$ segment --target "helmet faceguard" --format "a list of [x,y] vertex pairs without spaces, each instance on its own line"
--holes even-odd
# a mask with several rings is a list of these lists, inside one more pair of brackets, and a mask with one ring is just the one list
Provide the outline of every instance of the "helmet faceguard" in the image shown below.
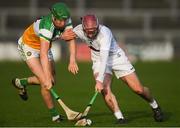
[[59,20],[61,20],[68,19],[70,16],[70,12],[67,6],[65,5],[67,4],[61,3],[57,3],[53,5],[51,9],[51,12],[54,17]]
[[89,15],[86,15],[82,17],[81,18],[83,29],[83,30],[87,36],[88,37],[92,39],[96,37],[98,33],[99,29],[99,24],[98,19],[95,15],[91,14],[87,14]]

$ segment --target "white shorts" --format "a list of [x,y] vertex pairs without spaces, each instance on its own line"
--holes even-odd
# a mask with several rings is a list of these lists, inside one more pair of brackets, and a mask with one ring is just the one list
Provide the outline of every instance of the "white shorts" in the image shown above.
[[[18,51],[21,57],[24,61],[28,61],[27,60],[35,57],[36,58],[40,58],[40,50],[35,49],[30,47],[22,42],[22,38],[21,37],[18,41]],[[48,57],[49,61],[55,60],[53,59],[53,55],[50,49],[48,52]]]
[[[119,53],[112,55],[109,56],[106,69],[105,73],[111,74],[112,75],[114,71],[115,76],[119,79],[119,78],[130,74],[136,70],[134,68],[128,59],[123,51],[120,51]],[[94,74],[98,73],[101,65],[100,66],[100,61],[99,56],[95,55],[96,54],[91,54],[92,59],[93,63],[92,69]]]

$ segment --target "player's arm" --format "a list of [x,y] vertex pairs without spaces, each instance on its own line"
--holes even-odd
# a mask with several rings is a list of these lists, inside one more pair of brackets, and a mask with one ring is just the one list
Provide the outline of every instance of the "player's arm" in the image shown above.
[[108,57],[109,55],[109,51],[107,50],[100,50],[100,66],[98,67],[100,67],[98,75],[96,79],[98,81],[102,83],[103,83],[105,74],[105,72],[107,64]]
[[44,84],[45,84],[44,86],[48,89],[50,89],[52,87],[51,78],[50,66],[48,58],[48,51],[50,47],[50,42],[49,42],[46,40],[41,38],[40,41],[40,46],[41,44],[40,51],[40,61],[44,72],[45,78]]
[[74,33],[72,28],[68,28],[70,29],[67,29],[61,34],[60,39],[67,41],[73,40],[76,36],[75,33]]
[[74,38],[73,40],[71,40],[67,41],[67,42],[69,46],[69,50],[70,56],[69,60],[70,59],[69,61],[68,70],[74,74],[77,74],[79,69],[77,64],[76,61],[76,46]]
[[74,74],[78,73],[78,69],[79,71],[76,61],[76,49],[75,38],[76,36],[74,32],[73,31],[72,21],[70,17],[66,22],[66,27],[63,33],[62,33],[60,38],[64,40],[68,43],[69,47],[70,58],[69,58],[70,60],[69,61],[68,70]]
[[69,41],[75,38],[76,36],[74,32],[73,31],[73,27],[71,18],[69,18],[68,20],[67,18],[66,25],[66,26],[63,33],[61,34],[60,39],[67,41]]
[[96,83],[95,90],[99,92],[101,92],[101,91],[103,88],[103,83],[105,75],[106,65],[107,67],[107,62],[109,54],[109,50],[100,50],[100,62],[99,66],[100,64],[99,69],[100,67],[98,75],[96,78]]
[[101,43],[100,50],[100,64],[99,68],[100,67],[98,75],[96,78],[96,86],[95,88],[99,93],[102,89],[103,83],[105,75],[105,71],[107,66],[108,56],[109,58],[109,53],[111,42],[111,32],[110,34],[107,30],[107,32],[105,32],[105,35],[103,39],[101,40],[100,45]]

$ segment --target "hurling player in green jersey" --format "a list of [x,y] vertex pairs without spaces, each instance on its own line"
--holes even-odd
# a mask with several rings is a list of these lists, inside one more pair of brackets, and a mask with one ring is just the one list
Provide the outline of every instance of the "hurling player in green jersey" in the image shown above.
[[40,85],[41,89],[41,94],[45,103],[45,104],[49,110],[52,120],[58,122],[62,120],[62,118],[55,108],[54,105],[49,89],[55,84],[55,72],[54,61],[53,56],[51,50],[51,46],[54,40],[58,40],[59,39],[64,40],[69,44],[69,48],[70,56],[69,61],[68,70],[74,74],[78,73],[78,68],[75,57],[76,50],[75,47],[75,40],[74,42],[75,35],[73,31],[72,30],[72,22],[70,17],[70,13],[68,7],[63,3],[57,3],[52,6],[50,14],[41,18],[37,20],[33,23],[24,31],[23,35],[19,38],[18,43],[18,49],[22,58],[26,63],[29,68],[33,74],[34,75],[24,78],[14,78],[12,82],[14,86],[18,89],[19,93],[18,93],[22,99],[26,101],[28,98],[27,92],[26,88],[30,85]]

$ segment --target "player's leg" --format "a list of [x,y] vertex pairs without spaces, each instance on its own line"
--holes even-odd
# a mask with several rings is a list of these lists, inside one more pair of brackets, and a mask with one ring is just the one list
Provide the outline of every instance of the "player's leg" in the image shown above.
[[[52,121],[54,121],[58,122],[64,119],[63,118],[60,114],[59,116],[59,114],[55,108],[56,107],[54,107],[50,109],[50,112],[52,117]],[[53,58],[52,56],[49,62],[50,62],[51,77],[51,79],[54,86],[56,82],[55,77],[56,77],[55,74],[56,76],[55,71],[55,64]],[[52,94],[51,97],[52,99]]]
[[27,89],[26,91],[27,86],[32,85],[39,85],[40,83],[37,77],[35,76],[30,76],[32,77],[22,78],[16,78],[18,77],[14,78],[13,77],[12,83],[18,90],[19,91],[19,95],[21,98],[22,99],[26,101],[27,99],[28,101]]
[[[49,110],[52,117],[52,120],[55,121],[59,121],[61,120],[61,116],[58,113],[54,106],[54,103],[51,95],[49,90],[47,90],[44,86],[44,82],[46,81],[45,78],[41,64],[39,58],[32,58],[26,61],[28,66],[33,73],[39,81],[41,86],[41,94],[46,105]],[[52,61],[50,61],[50,66],[51,64],[50,68],[51,72],[54,70],[54,66],[53,68],[54,64],[53,66]],[[54,76],[54,74],[51,75]],[[53,79],[54,81],[54,78]]]
[[[26,77],[28,78],[23,78],[19,79],[23,85],[23,86],[30,85],[40,85],[40,82],[38,78],[36,77],[38,76],[33,75],[35,76]],[[53,60],[51,60],[49,61],[50,65],[50,70],[52,75],[50,76],[52,76],[51,79],[53,84],[55,84],[55,68],[54,67],[55,65]],[[23,84],[24,83],[26,84]]]
[[151,106],[154,113],[154,117],[156,121],[161,121],[163,120],[163,116],[160,108],[158,104],[151,94],[148,88],[143,86],[142,85],[137,76],[135,72],[134,72],[132,73],[131,73],[120,78],[135,92],[135,93],[139,95],[151,105],[149,106]]
[[[45,102],[45,103],[49,110],[53,119],[54,116],[56,118],[52,120],[54,121],[58,120],[57,115],[59,115],[55,109],[54,106],[50,93],[50,92],[43,87],[44,79],[45,79],[42,68],[39,58],[39,50],[38,50],[31,48],[23,43],[21,37],[18,42],[18,50],[21,57],[27,64],[30,69],[34,74],[35,75],[27,78],[21,79],[14,79],[13,85],[14,83],[15,87],[24,87],[22,88],[18,88],[19,92],[19,94],[23,100],[27,100],[26,85],[37,84],[41,84],[41,93]],[[48,56],[49,59],[52,60],[53,60],[53,57],[51,51],[49,51]],[[52,71],[50,72],[54,71],[54,68],[52,64],[50,63],[53,68],[49,69]],[[55,74],[51,75],[54,76],[54,75]],[[53,80],[54,82],[54,77]]]
[[40,83],[39,79],[35,76],[31,76],[27,78],[27,82],[28,84],[26,85],[40,85]]
[[156,101],[152,96],[148,88],[147,87],[143,87],[135,73],[135,69],[134,68],[131,64],[123,51],[120,51],[117,55],[113,56],[113,64],[112,68],[115,74],[118,79],[121,78],[135,93],[139,95],[149,103],[152,108],[154,113],[154,117],[156,121],[161,121],[163,118],[162,113],[159,106],[158,105]]
[[[103,97],[106,103],[109,108],[114,114],[118,121],[118,123],[122,123],[121,124],[125,123],[125,120],[122,113],[119,108],[116,98],[112,92],[111,90],[112,74],[111,68],[107,67],[105,73],[106,71],[105,78],[103,84],[104,84],[104,88],[102,92]],[[95,80],[97,76],[100,68],[99,69],[100,63],[100,62],[98,58],[100,58],[95,54],[97,53],[92,52],[91,55],[92,61],[93,59],[93,65],[92,67],[93,71]]]
[[29,76],[31,77],[21,78],[15,78],[12,80],[17,82],[16,83],[17,85],[15,86],[19,86],[20,89],[21,87],[22,86],[26,87],[28,85],[40,85],[40,83],[37,77],[35,76]]
[[51,79],[54,86],[56,83],[56,76],[55,67],[55,63],[53,59],[51,59],[50,61],[49,59],[50,65],[51,75]]
[[[28,99],[26,91],[26,86],[29,85],[39,85],[40,83],[40,82],[36,75],[24,78],[14,78],[12,81],[13,85],[18,89],[19,89],[19,93],[20,97],[24,100],[27,100]],[[18,51],[22,59],[27,63],[27,59],[28,60],[32,58],[39,58],[39,50],[34,49],[28,46],[22,42],[22,38],[21,37],[18,41]],[[48,51],[48,56],[49,60],[53,60],[53,56],[51,50]],[[50,63],[52,67],[53,66],[55,65]],[[54,78],[52,78],[52,81],[54,81]],[[54,69],[51,70],[54,71]],[[53,72],[52,73],[53,75]]]
[[[105,102],[110,110],[114,113],[114,115],[118,121],[118,123],[121,123],[122,124],[126,122],[126,120],[125,120],[123,115],[119,108],[119,106],[115,96],[112,92],[111,89],[112,75],[107,73],[106,72],[105,77],[103,85],[104,83],[104,87],[101,93],[102,93],[103,97],[105,101]],[[98,74],[95,74],[95,79],[97,75]]]
[[26,62],[28,66],[34,75],[37,77],[41,84],[41,92],[45,102],[48,108],[52,108],[53,106],[52,100],[48,97],[50,97],[49,91],[48,90],[44,88],[45,78],[41,64],[39,58],[32,58],[26,61]]
[[[40,83],[37,77],[35,76],[30,76],[32,77],[22,78],[14,78],[12,81],[13,85],[18,89],[20,97],[24,100],[27,100],[28,98],[27,92],[26,90],[26,86],[29,85],[40,84]],[[22,39],[21,37],[18,41],[18,51],[20,55],[21,58],[25,61],[26,61],[31,58],[38,58],[39,56],[39,51],[29,47],[30,46],[25,45],[22,41]]]
[[122,77],[121,78],[135,93],[139,95],[148,102],[152,102],[153,100],[153,99],[148,88],[147,87],[143,87],[140,82],[135,73],[134,72],[130,74]]
[[22,89],[20,88],[24,89],[28,83],[29,81],[29,83],[33,83],[34,84],[35,82],[39,84],[40,82],[41,84],[41,92],[44,100],[48,108],[52,108],[53,106],[53,105],[49,91],[43,87],[45,81],[45,77],[43,71],[39,58],[33,57],[31,58],[27,60],[26,59],[26,64],[27,64],[29,68],[35,76],[27,78],[23,78],[27,80],[19,79],[16,78],[14,84],[15,82],[15,86],[20,89]]

